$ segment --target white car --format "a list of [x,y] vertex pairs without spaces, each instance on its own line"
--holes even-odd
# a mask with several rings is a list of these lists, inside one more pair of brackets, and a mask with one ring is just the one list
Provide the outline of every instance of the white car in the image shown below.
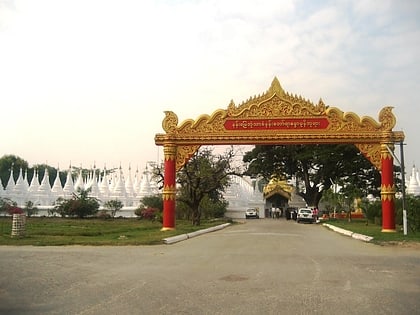
[[245,217],[246,219],[251,218],[257,218],[258,220],[259,216],[259,213],[257,209],[255,208],[251,208],[247,209],[245,213]]
[[314,218],[312,209],[308,208],[299,208],[297,213],[297,217],[296,221],[297,223],[302,222],[307,222],[312,223],[314,222]]

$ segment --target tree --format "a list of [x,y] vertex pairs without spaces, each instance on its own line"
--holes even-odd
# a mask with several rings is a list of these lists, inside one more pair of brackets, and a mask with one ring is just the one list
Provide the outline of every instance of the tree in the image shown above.
[[32,217],[31,216],[38,213],[38,209],[34,204],[32,201],[27,201],[25,204],[24,211],[28,217]]
[[[267,180],[273,176],[281,177],[286,176],[288,179],[295,178],[296,182],[297,192],[304,199],[308,206],[318,207],[324,191],[330,188],[334,181],[344,187],[348,186],[357,187],[361,193],[366,194],[374,192],[378,193],[380,186],[380,176],[379,172],[363,155],[354,145],[348,144],[329,145],[321,144],[306,144],[304,145],[285,145],[257,146],[251,151],[247,152],[244,156],[243,161],[249,163],[246,174],[253,176],[262,176]],[[305,185],[301,190],[298,184],[301,180]]]
[[229,184],[228,175],[235,173],[231,165],[234,154],[232,148],[223,154],[219,155],[213,155],[211,148],[205,148],[198,151],[178,173],[177,182],[179,186],[177,201],[186,204],[191,211],[191,219],[193,225],[200,225],[202,212],[201,203],[206,196],[213,201],[223,200],[222,193]]
[[122,201],[116,199],[114,200],[110,200],[104,203],[104,207],[111,211],[111,217],[114,218],[116,213],[117,212],[123,208],[123,204]]
[[93,215],[97,213],[99,209],[99,203],[96,198],[90,197],[89,196],[90,189],[85,190],[79,188],[77,192],[78,193],[74,193],[72,199],[65,199],[59,198],[56,203],[54,210],[62,216],[66,216],[82,218]]
[[203,198],[203,199],[200,204],[200,207],[202,212],[202,216],[205,218],[223,218],[226,212],[228,205],[228,201],[227,201],[223,199],[217,200],[212,200],[208,195]]

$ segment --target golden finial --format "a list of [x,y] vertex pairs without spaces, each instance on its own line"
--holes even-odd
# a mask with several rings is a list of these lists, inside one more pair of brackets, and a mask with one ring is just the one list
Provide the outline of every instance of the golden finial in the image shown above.
[[285,93],[283,89],[280,84],[279,79],[278,81],[277,77],[274,77],[274,78],[270,87],[269,90],[272,94],[283,95]]

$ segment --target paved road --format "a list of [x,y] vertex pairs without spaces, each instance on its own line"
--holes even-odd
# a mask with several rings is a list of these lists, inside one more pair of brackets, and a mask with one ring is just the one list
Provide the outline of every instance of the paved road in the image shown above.
[[0,247],[0,314],[102,314],[293,314],[420,314],[420,250],[392,247],[383,247],[363,242],[338,234],[318,225],[302,224],[283,220],[262,219],[253,220],[171,245],[116,247],[99,247],[81,246],[59,247]]

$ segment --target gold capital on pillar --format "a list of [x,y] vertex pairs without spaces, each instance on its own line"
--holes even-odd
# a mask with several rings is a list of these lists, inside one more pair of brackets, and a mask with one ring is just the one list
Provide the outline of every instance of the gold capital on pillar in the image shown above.
[[164,147],[164,156],[165,160],[174,160],[174,162],[176,158],[177,146],[173,144],[165,144]]
[[176,189],[175,185],[171,185],[173,186],[164,186],[162,196],[163,200],[175,200],[176,194]]

